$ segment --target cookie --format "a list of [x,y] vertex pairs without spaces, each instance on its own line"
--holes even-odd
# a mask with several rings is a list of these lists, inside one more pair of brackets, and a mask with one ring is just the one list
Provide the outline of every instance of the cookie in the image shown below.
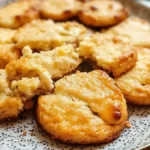
[[86,33],[86,28],[80,24],[73,22],[59,23],[57,24],[55,23],[51,20],[35,20],[30,23],[19,29],[14,36],[13,40],[17,45],[19,48],[23,48],[24,46],[29,45],[31,48],[36,50],[39,51],[44,50],[42,51],[50,50],[54,48],[62,45],[66,43],[66,44],[73,43],[71,44],[76,44],[77,38],[81,35],[85,33]]
[[16,31],[11,29],[0,28],[0,44],[8,44],[13,43],[13,40],[12,39]]
[[34,19],[36,19],[40,17],[39,14],[39,4],[40,0],[22,0],[24,1],[13,2],[8,5],[7,5],[4,7],[0,8],[0,27],[11,28],[17,28],[28,22],[29,22]]
[[134,66],[137,60],[137,55],[136,48],[132,45],[130,43],[126,43],[122,41],[118,38],[116,37],[108,36],[101,34],[97,33],[90,36],[84,36],[84,37],[80,39],[80,43],[78,48],[77,49],[78,54],[83,58],[86,59],[88,59],[93,62],[92,63],[96,68],[100,68],[106,71],[111,74],[115,77],[119,76]]
[[78,72],[69,76],[66,76],[55,83],[54,94],[39,97],[37,107],[37,114],[36,112],[38,122],[43,129],[54,138],[67,143],[82,144],[88,144],[105,143],[113,140],[119,136],[124,127],[124,124],[126,120],[128,115],[127,113],[126,102],[123,95],[121,91],[115,84],[114,80],[109,77],[105,72],[96,70],[89,73],[82,73]]
[[150,68],[150,49],[143,48],[143,49],[138,50],[138,60],[136,64],[136,66],[126,73],[121,76],[122,77],[116,78],[116,79],[118,87],[121,89],[126,98],[129,103],[132,103],[138,105],[150,105]]
[[111,28],[105,31],[105,34],[113,35],[118,36],[124,40],[125,41],[129,41],[135,45],[138,46],[146,47],[150,47],[150,26],[149,22],[148,22],[145,20],[135,17],[130,17],[118,25]]
[[8,63],[12,61],[13,60],[19,59],[21,56],[21,51],[20,50],[16,48],[15,44],[3,44],[1,45],[0,46],[0,69],[4,69]]
[[10,62],[6,67],[6,70],[8,74],[8,79],[10,80],[13,91],[19,96],[24,97],[25,101],[26,99],[30,99],[33,97],[37,95],[50,93],[52,91],[53,87],[53,82],[50,78],[55,79],[59,78],[72,71],[76,69],[76,67],[82,62],[72,45],[66,45],[64,46],[55,48],[54,50],[50,51],[43,52],[37,53],[32,53],[32,51],[29,47],[25,47],[22,51],[23,51],[23,56],[21,59]]
[[83,2],[82,10],[79,12],[78,17],[81,22],[86,25],[93,27],[106,27],[110,26],[115,25],[124,20],[128,15],[127,11],[125,9],[122,5],[122,4],[116,1],[108,0],[91,0],[93,1],[88,1],[84,3]]
[[6,120],[10,120],[18,118],[19,114],[22,112],[23,108],[23,104],[21,98],[19,97],[14,96],[14,94],[11,89],[10,90],[9,84],[7,80],[7,75],[5,70],[4,69],[0,69],[0,121]]
[[71,18],[76,16],[80,8],[80,4],[79,1],[75,0],[61,0],[63,1],[57,0],[47,0],[43,1],[41,9],[41,13],[44,18],[48,18],[52,19],[56,21],[64,21]]

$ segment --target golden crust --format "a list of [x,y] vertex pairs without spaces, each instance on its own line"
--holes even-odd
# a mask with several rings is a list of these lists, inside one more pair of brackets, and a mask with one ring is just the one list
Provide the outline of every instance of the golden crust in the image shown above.
[[7,79],[7,75],[5,70],[0,69],[0,121],[5,120],[10,120],[18,117],[18,115],[22,112],[23,108],[23,104],[21,98],[19,97],[14,96],[14,94],[10,88],[9,89],[9,85]]
[[15,44],[2,44],[4,45],[0,45],[0,69],[4,69],[7,64],[13,60],[19,59],[21,55],[21,51],[20,50],[16,48]]
[[138,105],[150,105],[150,49],[143,49],[145,48],[138,50],[138,60],[135,67],[130,70],[130,71],[118,78],[116,78],[117,84],[120,89],[121,89],[125,96],[128,102]]
[[23,104],[21,100],[21,98],[17,97],[12,97],[4,95],[1,95],[0,93],[0,121],[7,120],[12,120],[17,119],[20,114],[23,110]]
[[105,34],[113,35],[118,36],[123,40],[125,41],[129,41],[135,45],[138,46],[150,47],[150,26],[149,22],[148,22],[145,20],[135,17],[130,17],[123,22],[116,26],[109,29],[105,31]]
[[20,48],[22,48],[27,45],[28,45],[33,49],[35,49],[39,51],[42,50],[50,50],[54,48],[62,45],[66,43],[76,44],[76,41],[79,36],[85,33],[86,33],[86,28],[80,24],[75,22],[55,23],[51,20],[35,20],[30,23],[19,29],[14,36],[13,40],[18,44],[16,45]]
[[124,20],[128,15],[128,14],[124,7],[118,2],[110,0],[91,0],[93,1],[89,1],[83,4],[82,9],[79,13],[78,17],[82,23],[83,23],[89,26],[96,27],[101,27],[114,25]]
[[38,6],[39,4],[39,0],[33,0],[27,1],[29,0],[24,0],[22,1],[14,2],[0,9],[0,25],[1,27],[12,28],[17,28],[28,22],[32,21],[31,20],[39,18],[39,10]]
[[6,70],[8,74],[8,78],[11,82],[12,81],[11,85],[14,90],[14,92],[18,94],[19,95],[26,95],[24,96],[29,98],[28,99],[36,95],[50,93],[53,88],[53,86],[51,78],[56,79],[54,78],[59,78],[77,68],[76,67],[82,62],[72,45],[64,45],[66,46],[58,47],[56,48],[51,51],[42,52],[38,53],[32,53],[32,51],[29,47],[25,47],[22,51],[23,51],[23,56],[21,59],[10,62],[6,67]]
[[12,39],[16,31],[17,30],[8,29],[4,28],[0,28],[0,44],[8,44],[13,43],[13,40]]
[[78,12],[80,8],[80,3],[76,0],[61,0],[63,1],[57,0],[46,0],[42,3],[41,12],[41,13],[44,18],[48,18],[58,21],[63,21],[71,18],[77,15]]
[[86,59],[89,59],[95,62],[97,67],[101,68],[105,70],[109,73],[112,73],[115,77],[119,76],[123,73],[127,71],[135,65],[137,59],[137,55],[136,48],[132,45],[130,43],[126,43],[122,41],[116,37],[108,36],[97,33],[91,36],[87,36],[80,39],[80,41],[79,48],[77,48],[77,52],[78,52],[80,56]]
[[59,80],[55,83],[55,87],[54,94],[45,96],[41,96],[38,101],[37,112],[37,118],[39,123],[45,131],[52,135],[55,138],[68,143],[83,144],[103,143],[108,142],[118,137],[123,129],[124,128],[124,124],[127,118],[127,113],[126,102],[120,89],[115,86],[115,82],[104,72],[100,71],[95,71],[88,73],[77,73],[63,78]]

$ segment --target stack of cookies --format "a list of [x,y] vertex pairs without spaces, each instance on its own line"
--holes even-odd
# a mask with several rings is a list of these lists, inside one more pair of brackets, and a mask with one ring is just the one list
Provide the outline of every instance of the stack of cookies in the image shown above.
[[146,21],[136,17],[130,16],[126,8],[118,1],[110,0],[19,0],[8,5],[0,9],[0,105],[0,120],[10,120],[18,118],[19,114],[28,109],[35,109],[38,124],[51,136],[66,143],[85,144],[93,144],[109,142],[117,138],[125,127],[129,127],[127,106],[126,102],[138,105],[146,105],[150,106],[150,24]]

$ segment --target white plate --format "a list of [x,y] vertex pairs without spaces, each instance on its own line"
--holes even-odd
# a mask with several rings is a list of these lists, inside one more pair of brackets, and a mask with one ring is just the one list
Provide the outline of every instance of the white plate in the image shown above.
[[[128,150],[137,149],[137,148],[147,144],[150,144],[150,108],[148,107],[142,107],[130,106],[128,107],[129,113],[129,120],[132,124],[132,128],[128,129],[125,129],[119,138],[111,143],[103,145],[89,146],[83,146],[67,145],[53,140],[49,137],[40,129],[36,123],[35,119],[35,115],[31,112],[27,112],[23,114],[23,119],[19,119],[17,122],[3,123],[0,124],[0,150],[51,150],[55,150],[59,149],[64,150],[99,150],[97,149],[106,150]],[[141,6],[141,11],[138,11],[139,7],[139,4],[135,10],[136,11],[137,11],[139,15],[144,17],[148,19],[149,19],[149,13],[147,16],[146,12],[148,13],[147,9]],[[122,2],[123,2],[129,6],[129,0],[124,1],[122,0]],[[5,3],[7,1],[1,0],[0,1],[1,5]],[[24,131],[26,131],[26,136],[23,135]]]
[[[4,123],[0,124],[0,150],[53,150],[104,150],[132,150],[147,144],[150,143],[150,109],[147,107],[141,107],[129,106],[129,116],[130,114],[129,120],[132,124],[132,128],[124,130],[120,137],[111,143],[100,146],[101,145],[91,146],[81,146],[67,145],[53,140],[49,137],[40,129],[36,123],[34,115],[34,113],[28,112],[23,115],[23,119],[19,119],[17,122],[11,123]],[[23,135],[24,131],[26,131],[26,136]]]

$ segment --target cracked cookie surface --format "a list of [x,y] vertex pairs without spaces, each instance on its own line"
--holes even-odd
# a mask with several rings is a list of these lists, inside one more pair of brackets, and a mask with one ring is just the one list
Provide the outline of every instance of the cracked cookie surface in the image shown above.
[[8,74],[8,79],[11,83],[11,87],[13,88],[15,93],[20,96],[23,96],[28,99],[32,98],[34,96],[42,94],[46,94],[50,93],[53,88],[53,83],[52,79],[57,79],[62,77],[66,74],[76,69],[78,66],[82,61],[79,57],[74,48],[72,45],[66,45],[64,46],[58,47],[54,49],[51,51],[42,52],[38,53],[32,53],[32,51],[30,47],[26,47],[22,50],[23,52],[23,57],[20,58],[22,59],[15,60],[11,62],[6,66],[6,70]]
[[97,33],[90,36],[84,36],[84,37],[80,39],[80,43],[78,48],[77,49],[78,54],[85,59],[93,60],[92,61],[92,65],[93,63],[96,68],[101,68],[108,72],[108,73],[112,73],[112,75],[116,77],[127,71],[132,68],[135,64],[137,60],[137,54],[136,49],[132,44],[124,42],[118,38],[116,37],[108,36],[101,34]]
[[15,96],[13,92],[9,86],[9,82],[7,80],[7,74],[5,70],[4,69],[0,69],[0,121],[7,120],[17,119],[19,114],[23,111],[23,106],[24,106],[21,98],[16,96]]
[[82,73],[78,72],[69,76],[66,76],[55,83],[54,94],[42,96],[38,99],[37,110],[37,119],[42,128],[51,135],[55,138],[64,142],[71,143],[85,144],[102,143],[108,142],[118,137],[123,129],[124,128],[124,124],[127,118],[127,113],[126,102],[122,93],[119,88],[115,85],[115,81],[108,76],[105,72],[96,70],[89,73]]

